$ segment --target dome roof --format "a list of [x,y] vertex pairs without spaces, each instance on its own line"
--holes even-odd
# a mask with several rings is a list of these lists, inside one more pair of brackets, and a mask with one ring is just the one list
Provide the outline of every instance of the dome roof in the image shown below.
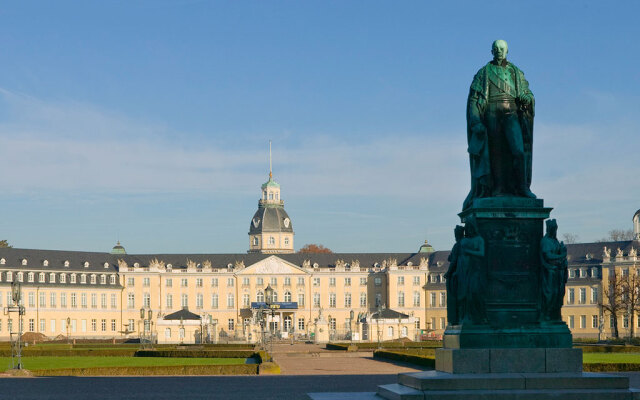
[[126,255],[126,251],[124,247],[121,245],[119,241],[118,241],[116,245],[112,248],[111,254],[119,254]]
[[429,244],[427,240],[425,240],[424,244],[420,246],[419,253],[432,253],[435,251],[433,247]]
[[266,207],[260,206],[254,215],[250,223],[250,229],[249,234],[255,234],[263,232],[293,232],[292,224],[290,219],[283,207]]

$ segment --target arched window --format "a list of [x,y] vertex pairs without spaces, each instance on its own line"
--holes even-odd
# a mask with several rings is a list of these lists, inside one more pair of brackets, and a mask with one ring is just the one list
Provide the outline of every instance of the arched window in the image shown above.
[[288,291],[286,291],[284,295],[284,300],[285,302],[289,302],[293,301],[291,299],[291,293]]
[[265,301],[265,297],[263,292],[262,291],[258,291],[256,297],[256,301],[259,302],[263,302]]
[[45,273],[41,272],[39,274],[39,279],[38,277],[39,282],[43,283],[44,281],[45,283]]
[[393,338],[394,334],[394,328],[391,326],[389,326],[388,329],[388,337]]
[[402,329],[402,337],[408,337],[408,328],[405,326],[403,326]]

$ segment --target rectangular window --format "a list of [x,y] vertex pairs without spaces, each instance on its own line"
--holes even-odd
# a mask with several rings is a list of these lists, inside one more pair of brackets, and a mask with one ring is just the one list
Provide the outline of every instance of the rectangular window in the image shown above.
[[112,309],[116,309],[117,307],[117,298],[116,294],[111,294],[110,300],[111,298],[110,304],[111,302],[111,307]]
[[414,276],[413,279],[413,285],[418,286],[416,285],[420,285],[420,276]]
[[218,294],[212,294],[211,301],[211,308],[214,309],[218,309],[219,303],[219,301]]
[[336,286],[336,279],[334,277],[330,277],[329,280],[329,286],[333,287]]
[[336,306],[336,294],[334,293],[330,293],[329,296],[329,307],[331,308],[335,308]]
[[277,286],[278,282],[277,284],[277,277],[271,277],[270,280],[270,285],[274,287]]
[[629,317],[628,315],[624,315],[623,318],[623,327],[625,328],[629,328]]
[[436,307],[436,294],[437,293],[433,292],[431,293],[430,294],[430,306],[432,307]]
[[305,295],[301,293],[302,294],[298,294],[298,307],[304,307],[305,303]]
[[415,307],[419,307],[420,305],[420,301],[421,295],[420,297],[420,292],[416,291],[414,291],[413,296],[413,306]]
[[116,319],[111,319],[111,331],[114,332],[116,331]]
[[596,287],[592,288],[591,289],[591,304],[597,304],[598,302],[599,293],[598,292],[598,288]]
[[303,331],[305,330],[305,322],[304,318],[298,318],[298,330]]
[[574,304],[575,302],[575,292],[574,288],[570,288],[569,287],[568,292],[567,304]]
[[351,306],[351,294],[349,293],[345,293],[344,304],[345,304],[345,308],[350,308]]
[[446,327],[446,319],[445,317],[441,317],[440,320],[440,329],[445,329]]
[[50,307],[52,308],[56,308],[56,303],[57,296],[55,292],[51,292],[50,295]]
[[188,279],[186,278],[181,278],[181,287],[188,287]]
[[51,333],[55,333],[56,331],[56,321],[55,319],[51,319],[50,322],[50,329]]
[[235,330],[235,320],[233,318],[229,318],[231,319],[228,319],[228,330],[231,331]]
[[421,328],[420,318],[416,317],[415,325],[415,329],[418,330],[422,329]]
[[580,318],[580,327],[581,329],[585,329],[586,327],[586,315],[581,315]]
[[579,291],[579,304],[585,304],[586,302],[586,288],[580,288]]
[[256,277],[256,286],[262,287],[264,285],[264,281],[262,277],[258,277],[257,279]]
[[400,307],[404,307],[405,303],[404,298],[404,292],[400,291],[398,293],[398,306]]
[[313,306],[319,309],[321,300],[320,295],[319,293],[314,293],[313,296]]
[[40,332],[45,332],[46,330],[46,326],[45,319],[40,319]]
[[315,277],[314,279],[313,277],[313,286],[320,286],[320,278]]
[[146,277],[144,277],[143,280],[143,287],[149,287],[150,285],[150,278]]
[[351,286],[351,278],[349,277],[345,278],[344,279],[344,286],[346,287]]
[[230,293],[227,297],[227,307],[228,309],[232,309],[236,306],[234,306],[235,302],[234,299],[234,295]]
[[446,305],[446,292],[441,292],[440,295],[440,299],[439,306],[441,307],[445,307]]
[[172,278],[167,278],[165,281],[165,286],[168,287],[172,287]]
[[77,294],[75,293],[71,293],[71,308],[77,308]]
[[330,318],[329,321],[329,328],[332,330],[336,330],[337,323],[336,322],[336,318]]
[[227,278],[227,287],[234,287],[234,282],[235,282],[234,278]]
[[199,294],[196,294],[196,308],[201,309],[203,308],[203,296],[201,293],[197,293]]
[[365,277],[360,277],[360,285],[362,286],[366,286],[367,282],[367,278]]
[[287,286],[291,286],[291,281],[290,277],[285,277],[284,280],[284,285]]
[[363,293],[360,293],[360,307],[366,307],[367,303],[367,296],[365,292],[361,292]]
[[375,277],[374,280],[374,285],[377,286],[381,286],[382,282],[382,279],[379,277]]
[[83,308],[87,308],[87,294],[85,293],[81,293],[81,307]]
[[41,308],[45,308],[46,306],[46,293],[44,292],[40,292],[39,295],[39,307]]
[[101,301],[101,308],[106,309],[107,307],[107,295],[104,293],[100,295]]
[[150,302],[150,293],[143,293],[143,305],[145,308],[149,308],[151,307]]
[[574,316],[569,316],[569,327],[570,329],[574,329],[575,327],[575,320]]
[[404,277],[402,276],[398,276],[397,279],[397,284],[400,285],[404,285]]
[[107,321],[106,319],[102,319],[101,322],[101,330],[102,332],[106,332],[107,330]]
[[248,277],[243,277],[243,284],[242,282],[243,287],[247,287],[250,286],[250,278]]
[[130,309],[135,309],[135,297],[134,293],[128,293],[127,300],[127,308]]
[[92,293],[91,296],[91,308],[97,308],[97,295],[96,293]]
[[211,281],[211,286],[214,287],[218,287],[218,278],[212,278]]
[[250,307],[250,295],[248,294],[243,294],[243,307],[247,308]]
[[299,286],[303,286],[305,285],[304,278],[305,277],[298,277],[297,281],[297,285]]
[[28,295],[28,306],[31,307],[35,307],[35,293],[33,292],[29,292]]
[[166,308],[168,309],[172,309],[173,305],[173,303],[172,294],[167,294],[166,297]]
[[183,308],[188,307],[188,295],[186,294],[182,294],[181,297],[181,307]]
[[133,287],[135,282],[134,278],[132,277],[128,277],[127,280],[127,286],[129,286]]
[[130,332],[134,332],[135,330],[135,320],[133,319],[129,319],[128,322],[128,326],[127,330]]
[[67,308],[67,297],[66,293],[61,293],[60,296],[60,303],[62,308]]
[[34,332],[35,330],[35,323],[34,319],[29,319],[29,330],[30,332]]
[[196,287],[203,287],[203,279],[201,278],[196,278]]

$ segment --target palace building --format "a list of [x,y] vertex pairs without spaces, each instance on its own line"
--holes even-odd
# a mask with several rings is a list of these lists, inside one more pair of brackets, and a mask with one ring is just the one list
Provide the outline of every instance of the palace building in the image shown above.
[[[49,338],[87,338],[98,339],[151,337],[160,343],[171,343],[230,340],[257,342],[266,328],[281,338],[317,339],[325,322],[329,340],[351,339],[375,341],[408,338],[412,340],[442,335],[447,324],[445,276],[449,251],[436,251],[426,242],[415,253],[295,253],[293,223],[284,208],[279,186],[270,171],[268,181],[262,185],[258,209],[250,221],[248,253],[244,254],[129,254],[119,242],[108,252],[92,252],[0,248],[0,307],[13,306],[11,286],[20,282],[22,296],[20,302],[24,307],[23,332],[35,332]],[[605,291],[614,272],[620,276],[640,273],[637,249],[640,245],[640,209],[633,217],[635,240],[616,242],[567,245],[569,253],[569,278],[563,314],[574,335],[586,337],[611,336],[613,322],[602,306]],[[0,317],[0,339],[5,340],[18,331],[18,313],[6,313]],[[634,322],[640,331],[640,317],[619,313],[617,321],[621,336],[629,333]],[[274,294],[268,300],[267,288]]]

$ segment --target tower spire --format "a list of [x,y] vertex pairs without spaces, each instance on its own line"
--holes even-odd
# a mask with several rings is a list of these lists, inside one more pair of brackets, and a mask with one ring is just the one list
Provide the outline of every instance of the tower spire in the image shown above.
[[272,177],[272,157],[271,144],[271,140],[269,140],[269,178],[271,181]]

